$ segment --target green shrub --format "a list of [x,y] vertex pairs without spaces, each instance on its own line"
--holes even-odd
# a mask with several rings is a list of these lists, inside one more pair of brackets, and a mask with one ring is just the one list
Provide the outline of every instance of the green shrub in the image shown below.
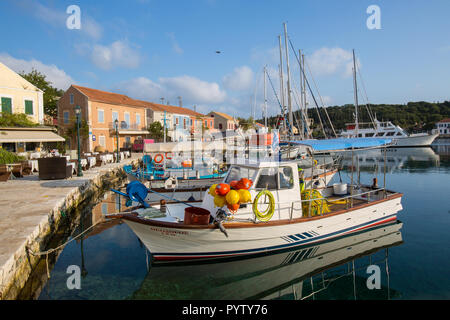
[[4,150],[5,149],[0,149],[0,164],[9,164],[25,160],[25,158],[17,155],[8,151]]
[[38,124],[31,121],[27,115],[22,113],[16,113],[12,114],[8,113],[2,113],[0,117],[0,127],[34,127],[38,125]]

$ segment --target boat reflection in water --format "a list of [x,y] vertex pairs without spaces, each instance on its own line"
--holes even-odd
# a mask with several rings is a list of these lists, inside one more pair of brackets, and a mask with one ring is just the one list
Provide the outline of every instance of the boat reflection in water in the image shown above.
[[[244,299],[390,299],[398,294],[389,287],[388,248],[402,244],[401,221],[390,223],[332,241],[275,254],[239,260],[223,261],[219,263],[209,262],[190,264],[185,263],[149,265],[149,271],[141,286],[130,298],[135,299]],[[387,272],[381,275],[382,283],[388,283],[379,289],[369,290],[366,283],[370,273],[366,273],[367,266],[375,264]],[[372,256],[378,256],[377,252],[382,254],[383,259],[377,261],[372,260]],[[361,262],[367,262],[361,268]]]
[[[420,168],[423,163],[423,168],[439,166],[440,160],[440,156],[430,147],[423,147],[421,148],[386,148],[386,170],[390,173],[400,169],[413,169]],[[383,172],[384,153],[384,149],[371,149],[373,150],[356,151],[354,152],[355,158],[353,164],[356,168],[357,162],[361,171],[372,172],[376,170]],[[348,152],[342,154],[342,160],[341,164],[345,167],[352,167],[352,154]]]

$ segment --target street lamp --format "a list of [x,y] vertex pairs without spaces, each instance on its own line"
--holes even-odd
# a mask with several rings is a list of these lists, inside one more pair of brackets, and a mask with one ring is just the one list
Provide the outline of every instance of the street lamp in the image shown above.
[[116,162],[118,163],[120,162],[119,153],[119,141],[118,124],[119,123],[118,119],[115,119],[114,123],[115,125],[116,131],[117,147],[117,151]]
[[79,177],[83,176],[81,162],[81,156],[80,139],[80,135],[79,130],[80,132],[81,111],[81,107],[77,105],[75,108],[76,117],[77,131],[77,136],[78,156],[78,163],[77,176]]

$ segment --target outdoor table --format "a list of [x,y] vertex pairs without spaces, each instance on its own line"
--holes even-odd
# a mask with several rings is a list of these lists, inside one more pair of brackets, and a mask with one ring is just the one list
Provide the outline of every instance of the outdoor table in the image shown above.
[[108,163],[109,161],[110,163],[114,162],[114,158],[113,154],[108,154],[106,156],[105,154]]
[[33,172],[37,172],[39,170],[38,167],[38,160],[28,160],[28,164],[30,165],[32,169],[31,171]]
[[124,155],[128,158],[130,157],[130,152],[128,151],[124,151]]
[[38,152],[33,152],[35,153],[30,153],[30,159],[37,159],[41,157],[41,154]]
[[96,157],[88,157],[90,167],[94,167],[96,165],[96,161],[97,161]]
[[81,158],[81,165],[84,169],[87,165],[87,159],[83,158],[82,160]]

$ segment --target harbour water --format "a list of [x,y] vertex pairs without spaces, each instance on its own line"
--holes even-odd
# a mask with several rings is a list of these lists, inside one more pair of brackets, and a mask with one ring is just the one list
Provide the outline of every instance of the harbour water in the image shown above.
[[[386,156],[388,165],[386,179],[388,188],[405,194],[402,200],[403,210],[399,212],[397,223],[317,245],[273,255],[226,262],[168,266],[152,264],[149,252],[126,224],[116,221],[97,225],[80,239],[70,242],[60,254],[44,286],[35,290],[40,300],[83,299],[302,299],[314,300],[347,299],[450,299],[450,194],[449,190],[450,172],[450,144],[443,143],[429,148],[408,148],[388,149]],[[100,203],[91,206],[84,211],[78,227],[72,237],[102,219],[103,214],[115,212],[124,207],[124,201],[114,194],[107,193]],[[360,179],[362,183],[371,183],[373,176],[377,176],[379,184],[383,184],[383,154],[378,150],[360,152]],[[70,266],[80,267],[81,272],[80,289],[70,287]],[[333,179],[349,181],[351,160],[345,156],[343,160],[344,170]],[[377,267],[372,266],[378,266],[380,287],[370,289],[369,278]]]

